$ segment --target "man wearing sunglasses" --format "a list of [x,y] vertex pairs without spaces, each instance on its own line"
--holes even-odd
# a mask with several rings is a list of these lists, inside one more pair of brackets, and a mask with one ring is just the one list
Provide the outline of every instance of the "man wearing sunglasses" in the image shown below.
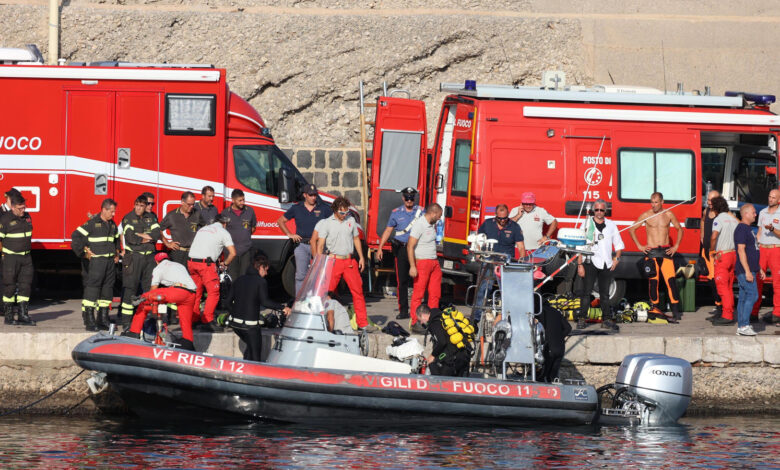
[[607,202],[602,199],[597,199],[593,205],[593,216],[586,219],[584,223],[584,228],[588,244],[592,244],[593,255],[584,258],[580,255],[577,261],[578,265],[577,272],[580,279],[577,283],[576,295],[580,296],[580,309],[577,319],[577,329],[584,329],[590,303],[590,292],[598,279],[600,304],[602,311],[602,328],[619,330],[614,321],[614,313],[611,306],[609,289],[614,277],[614,271],[620,261],[622,251],[625,247],[616,225],[613,221],[606,219]]
[[[334,214],[325,219],[319,221],[315,227],[312,237],[317,239],[315,254],[324,254],[326,249],[329,257],[335,260],[328,291],[336,291],[342,276],[351,292],[354,305],[357,327],[370,332],[378,331],[373,325],[369,326],[364,295],[361,274],[365,266],[365,262],[359,237],[359,225],[349,213],[350,201],[343,197],[337,197],[330,206]],[[359,260],[355,262],[353,254],[356,250]]]
[[410,266],[407,251],[407,245],[412,227],[412,223],[424,215],[424,209],[415,203],[417,191],[413,186],[400,190],[404,203],[392,211],[380,240],[377,255],[379,262],[383,257],[383,247],[392,235],[392,252],[394,257],[397,285],[397,294],[399,313],[396,319],[409,319],[408,290],[411,279],[409,275]]
[[515,248],[519,253],[519,258],[526,257],[523,231],[519,225],[508,217],[508,206],[504,204],[500,204],[496,206],[496,215],[494,218],[486,219],[479,228],[478,233],[483,233],[490,239],[494,239],[498,242],[492,251],[508,254],[510,260],[515,258]]
[[[514,207],[509,213],[509,217],[520,225],[524,236],[524,243],[527,250],[533,251],[550,239],[557,229],[558,224],[557,220],[543,208],[536,205],[536,200],[534,192],[526,192],[521,195],[521,206]],[[548,226],[547,232],[543,232],[544,225]]]

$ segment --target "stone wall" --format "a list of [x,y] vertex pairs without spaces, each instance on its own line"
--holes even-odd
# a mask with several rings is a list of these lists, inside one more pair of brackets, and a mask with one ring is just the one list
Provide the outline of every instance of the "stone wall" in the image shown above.
[[[290,148],[281,148],[301,172],[306,179],[314,184],[321,190],[337,196],[343,196],[350,200],[354,205],[362,209],[362,202],[361,198],[363,179],[362,174],[360,150],[344,148],[340,149]],[[368,154],[370,159],[371,152],[369,150]]]

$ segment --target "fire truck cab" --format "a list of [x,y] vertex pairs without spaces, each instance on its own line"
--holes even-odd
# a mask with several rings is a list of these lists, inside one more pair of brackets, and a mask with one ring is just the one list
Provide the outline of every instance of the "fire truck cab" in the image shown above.
[[[117,200],[117,222],[133,208],[133,200],[144,191],[156,195],[155,211],[160,219],[179,206],[183,191],[193,191],[198,199],[202,186],[215,188],[215,204],[220,210],[229,203],[232,189],[239,188],[245,192],[246,204],[255,210],[258,222],[253,235],[255,248],[265,251],[289,292],[294,292],[292,244],[276,225],[276,220],[297,198],[305,180],[285,154],[276,145],[259,112],[228,88],[225,70],[202,65],[138,64],[111,62],[47,66],[33,59],[25,60],[21,51],[0,50],[0,96],[0,180],[4,191],[13,186],[22,191],[35,224],[33,244],[37,269],[56,270],[69,255],[71,232],[99,210],[103,198]],[[21,60],[2,60],[3,54]]]
[[[428,140],[423,102],[381,95],[378,100],[372,164],[371,208],[388,188],[397,189],[408,184],[391,182],[385,169],[394,167],[385,160],[403,158],[403,168],[419,170],[417,181],[425,203],[437,202],[445,209],[440,261],[445,274],[472,277],[467,239],[486,218],[494,217],[496,205],[519,206],[522,192],[534,191],[538,205],[557,218],[560,227],[574,227],[581,223],[595,199],[607,200],[609,217],[624,231],[649,207],[651,193],[663,192],[666,208],[671,208],[685,229],[679,252],[691,263],[699,254],[701,217],[708,189],[720,190],[733,209],[747,202],[766,205],[768,191],[777,187],[777,146],[780,118],[768,110],[775,96],[736,92],[721,96],[696,93],[670,93],[641,87],[564,87],[559,81],[549,88],[488,85],[467,81],[463,84],[441,83],[441,90],[452,93],[444,99],[435,130],[433,148],[428,152],[410,150],[398,157],[400,146],[381,145],[388,133],[418,133],[423,144]],[[626,230],[621,233],[626,246],[612,291],[620,298],[625,288],[624,280],[642,277],[636,262],[642,256]],[[368,232],[373,236],[384,229],[385,218],[379,201],[378,217],[368,220]],[[394,127],[389,117],[402,114],[406,110],[404,118]],[[636,232],[640,241],[646,238],[642,227]],[[672,227],[669,238],[673,244],[676,234]]]

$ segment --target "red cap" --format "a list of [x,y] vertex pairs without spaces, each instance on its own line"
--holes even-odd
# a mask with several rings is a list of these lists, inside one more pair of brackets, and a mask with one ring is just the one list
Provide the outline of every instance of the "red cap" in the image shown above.
[[532,192],[526,192],[522,194],[521,199],[521,203],[524,204],[535,204],[536,200],[535,198],[535,194]]
[[169,258],[168,254],[164,252],[159,252],[154,256],[155,262],[159,264],[161,261]]

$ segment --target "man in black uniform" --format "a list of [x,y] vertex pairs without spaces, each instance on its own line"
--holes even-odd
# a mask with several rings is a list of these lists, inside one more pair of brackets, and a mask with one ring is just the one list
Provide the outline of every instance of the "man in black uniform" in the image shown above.
[[405,203],[392,211],[380,240],[377,253],[377,258],[380,262],[383,257],[383,248],[386,242],[392,237],[392,251],[395,263],[395,268],[397,280],[397,295],[399,312],[397,319],[410,319],[409,311],[408,290],[412,283],[412,279],[409,274],[410,266],[407,249],[412,223],[424,215],[425,209],[414,202],[418,191],[412,187],[408,187],[400,191]]
[[[36,322],[29,317],[28,310],[33,274],[33,266],[30,253],[31,249],[32,229],[31,216],[26,212],[25,199],[19,194],[13,194],[9,197],[10,210],[0,215],[0,245],[2,253],[3,305],[5,324],[14,324],[35,326]],[[18,303],[18,319],[14,320],[14,303]]]
[[113,288],[116,276],[115,271],[115,265],[118,261],[120,248],[118,229],[113,220],[116,210],[116,203],[113,199],[107,198],[101,203],[101,211],[75,230],[72,235],[72,248],[76,255],[89,260],[87,279],[85,283],[82,305],[82,315],[86,331],[98,331],[94,310],[98,309],[102,324],[109,325],[108,312],[113,296]]
[[266,277],[269,266],[268,258],[262,254],[258,254],[253,261],[253,269],[238,278],[233,284],[227,300],[231,313],[229,323],[239,337],[246,345],[243,356],[245,360],[261,361],[262,339],[260,316],[260,311],[264,308],[284,311],[285,315],[289,314],[291,309],[275,302],[269,298]]
[[257,220],[253,208],[249,207],[245,205],[245,199],[243,191],[239,189],[234,189],[231,194],[232,202],[231,206],[224,209],[222,215],[228,217],[229,220],[226,227],[233,241],[236,252],[236,257],[234,261],[228,265],[228,273],[231,279],[236,279],[248,271],[252,263],[252,241],[251,237],[257,224]]
[[[122,219],[122,231],[124,239],[124,249],[122,261],[122,280],[123,292],[121,308],[120,324],[126,329],[130,326],[134,313],[132,298],[138,291],[139,282],[143,292],[149,291],[151,284],[152,272],[156,265],[154,260],[155,244],[160,234],[160,227],[154,214],[146,211],[147,199],[142,195],[135,200],[134,209]],[[108,329],[107,319],[98,316],[97,325],[99,329]]]
[[201,200],[195,204],[194,209],[199,215],[201,226],[205,226],[213,224],[219,214],[219,210],[213,203],[215,192],[214,188],[208,185],[203,187],[201,192],[202,196]]
[[439,308],[430,309],[426,304],[421,304],[416,313],[419,321],[427,325],[427,334],[430,334],[433,340],[431,355],[427,357],[428,366],[432,375],[457,377],[462,376],[468,372],[471,355],[471,347],[464,338],[464,347],[459,347],[453,343],[443,324],[442,312]]
[[165,215],[160,226],[161,231],[170,230],[171,239],[169,242],[161,232],[161,238],[166,247],[171,250],[169,254],[171,261],[177,262],[186,267],[189,256],[189,249],[197,231],[202,225],[200,221],[199,214],[192,209],[195,204],[195,199],[194,194],[190,191],[185,191],[181,197],[181,206],[175,210]]

